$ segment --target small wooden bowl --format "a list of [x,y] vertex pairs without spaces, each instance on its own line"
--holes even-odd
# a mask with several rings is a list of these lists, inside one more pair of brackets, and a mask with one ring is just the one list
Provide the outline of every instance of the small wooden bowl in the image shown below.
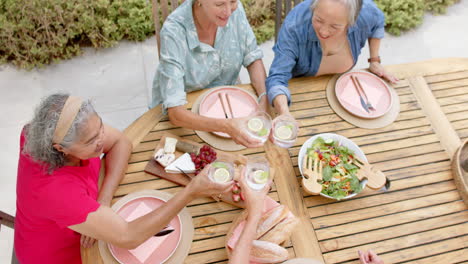
[[452,161],[452,165],[453,177],[458,190],[465,204],[468,206],[468,138],[461,145],[456,152],[454,156]]

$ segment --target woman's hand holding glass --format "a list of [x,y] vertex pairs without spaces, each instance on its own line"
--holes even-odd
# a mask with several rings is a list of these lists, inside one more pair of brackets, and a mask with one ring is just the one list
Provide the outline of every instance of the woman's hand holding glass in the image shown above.
[[292,146],[295,142],[297,138],[299,129],[298,123],[292,115],[288,111],[286,114],[282,114],[278,116],[273,120],[272,125],[272,132],[270,135],[270,141],[275,144],[283,148],[288,148]]
[[258,139],[254,138],[251,137],[246,131],[246,127],[245,125],[248,121],[250,117],[245,117],[243,118],[239,118],[227,119],[228,124],[228,128],[226,132],[230,135],[233,140],[238,144],[251,148],[261,147],[264,143]]
[[208,174],[210,169],[211,165],[207,165],[199,174],[192,179],[187,187],[191,195],[195,198],[200,197],[213,196],[217,196],[221,194],[230,192],[231,189],[234,183],[235,182],[231,180],[227,182],[223,183],[215,182],[210,179]]
[[247,211],[251,214],[257,212],[260,216],[263,211],[262,209],[264,205],[264,201],[267,194],[270,188],[271,182],[267,183],[261,190],[255,190],[250,187],[247,182],[246,175],[246,169],[244,166],[240,166],[239,170],[240,172],[240,181],[241,189],[245,199],[245,203]]

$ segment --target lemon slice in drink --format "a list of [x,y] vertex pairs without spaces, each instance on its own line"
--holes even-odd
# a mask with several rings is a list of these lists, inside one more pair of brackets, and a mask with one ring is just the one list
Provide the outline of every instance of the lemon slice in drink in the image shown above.
[[220,168],[216,169],[213,175],[213,180],[214,178],[215,182],[222,183],[228,182],[230,179],[230,174],[228,170],[224,168]]
[[260,184],[265,184],[268,180],[268,176],[269,176],[268,172],[266,172],[262,170],[258,170],[253,173],[253,179],[255,183]]
[[292,127],[289,125],[283,125],[275,129],[275,135],[278,139],[287,140],[291,138],[293,133]]
[[261,119],[257,118],[253,118],[249,120],[247,125],[250,130],[254,132],[256,132],[260,131],[263,127],[263,121]]

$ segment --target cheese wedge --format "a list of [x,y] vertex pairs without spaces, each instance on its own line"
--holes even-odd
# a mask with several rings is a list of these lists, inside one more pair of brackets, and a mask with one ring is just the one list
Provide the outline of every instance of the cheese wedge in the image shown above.
[[174,138],[166,137],[165,139],[164,152],[167,153],[172,154],[174,153],[176,149],[176,145],[178,140]]
[[175,155],[173,154],[168,154],[164,152],[164,149],[159,149],[154,156],[154,159],[160,164],[164,167],[166,167],[172,162],[175,160]]
[[187,173],[192,173],[196,172],[195,165],[192,161],[190,155],[187,153],[185,153],[177,159],[166,167],[165,171],[169,173],[181,173],[181,172],[178,168],[182,170]]

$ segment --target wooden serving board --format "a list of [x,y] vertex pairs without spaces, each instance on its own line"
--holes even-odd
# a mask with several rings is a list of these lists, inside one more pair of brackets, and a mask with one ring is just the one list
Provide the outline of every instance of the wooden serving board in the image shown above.
[[[191,178],[196,176],[193,174],[189,174],[190,177],[185,176],[183,173],[167,173],[164,167],[162,166],[151,157],[145,168],[145,172],[159,177],[183,186],[189,185]],[[242,155],[229,153],[217,150],[215,150],[217,154],[217,158],[226,161],[234,163],[236,166],[241,164],[245,165],[247,161],[246,157]],[[186,139],[181,138],[168,132],[164,132],[159,143],[156,147],[154,153],[160,149],[164,147],[166,137],[174,138],[182,142],[198,147],[202,147],[203,145],[193,141]],[[237,202],[232,201],[232,193],[228,193],[221,196],[221,200],[230,204],[240,207],[244,208],[245,206],[243,201]],[[183,153],[177,150],[176,149],[175,155],[177,160]],[[237,180],[238,175],[237,172],[233,178]]]

